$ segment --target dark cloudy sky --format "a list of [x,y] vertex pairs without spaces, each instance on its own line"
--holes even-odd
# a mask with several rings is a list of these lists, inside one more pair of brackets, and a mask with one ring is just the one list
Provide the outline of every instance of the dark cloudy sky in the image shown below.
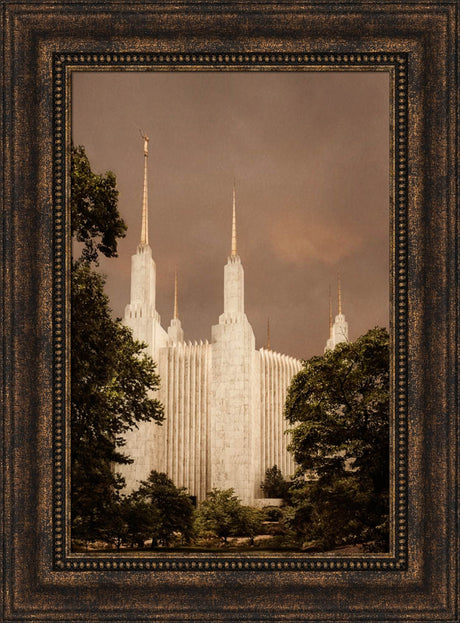
[[267,321],[270,317],[271,349],[302,358],[322,353],[328,334],[328,287],[332,285],[335,314],[337,273],[342,275],[343,305],[352,340],[376,325],[389,326],[389,83],[388,73],[358,72],[196,72],[108,73],[84,72],[73,75],[73,143],[84,145],[95,173],[112,169],[117,178],[120,211],[128,226],[127,237],[119,243],[119,258],[101,262],[101,269],[108,277],[107,288],[115,315],[121,316],[129,299],[130,261],[140,237],[143,172],[143,143],[139,133],[140,127],[149,137],[149,238],[157,268],[157,306],[164,327],[168,327],[173,309],[174,268],[179,272],[179,313],[187,340],[211,339],[211,327],[223,310],[223,270],[231,245],[232,182],[236,179],[238,246],[245,272],[246,313],[255,333],[257,347],[265,346]]

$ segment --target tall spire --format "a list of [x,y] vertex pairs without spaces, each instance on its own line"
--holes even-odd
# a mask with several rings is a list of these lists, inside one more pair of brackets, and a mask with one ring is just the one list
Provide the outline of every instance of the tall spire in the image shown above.
[[341,278],[339,273],[338,275],[338,314],[340,315],[342,314],[342,310],[341,291]]
[[144,140],[144,177],[143,190],[142,213],[142,219],[141,232],[140,245],[143,246],[148,245],[148,195],[147,174],[148,152],[148,146],[149,138],[145,135],[141,135]]
[[331,291],[331,287],[329,284],[329,321],[330,339],[332,336],[332,329],[333,325],[332,314],[332,300]]
[[184,332],[181,325],[181,322],[178,317],[178,288],[177,269],[175,270],[174,287],[174,310],[172,319],[168,328],[168,334],[171,344],[175,344],[184,342]]
[[235,187],[235,183],[233,183],[233,205],[232,228],[232,243],[231,256],[236,258],[237,254],[237,246],[236,223],[236,210]]
[[237,248],[236,221],[236,210],[235,185],[233,185],[233,206],[232,229],[232,236],[231,253],[228,257],[227,262],[224,268],[224,313],[219,318],[219,324],[229,322],[239,322],[245,318],[244,309],[244,273],[241,261],[238,255]]
[[174,297],[174,314],[173,318],[178,320],[178,296],[177,277],[177,269],[175,272],[175,278]]
[[270,350],[270,327],[269,318],[267,318],[267,350]]

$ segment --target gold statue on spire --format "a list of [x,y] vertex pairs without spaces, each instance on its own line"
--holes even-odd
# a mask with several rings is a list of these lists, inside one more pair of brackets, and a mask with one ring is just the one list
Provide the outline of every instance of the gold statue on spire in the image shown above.
[[148,151],[148,146],[149,138],[141,132],[141,135],[144,141],[144,176],[143,189],[142,212],[142,219],[141,232],[140,245],[144,246],[148,245],[148,194],[147,173]]
[[232,241],[231,256],[236,258],[237,254],[237,246],[236,223],[236,208],[235,187],[235,183],[233,183],[233,205],[232,228]]

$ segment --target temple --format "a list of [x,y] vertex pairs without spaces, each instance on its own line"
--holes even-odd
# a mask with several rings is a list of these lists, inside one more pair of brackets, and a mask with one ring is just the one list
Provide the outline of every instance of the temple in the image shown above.
[[[177,486],[184,487],[200,502],[212,488],[233,489],[244,504],[262,505],[263,493],[260,486],[267,468],[277,465],[285,477],[295,473],[295,464],[287,448],[289,442],[283,412],[287,389],[293,376],[301,369],[302,363],[297,359],[269,349],[269,327],[267,327],[268,348],[256,350],[254,333],[244,308],[244,270],[238,251],[236,219],[236,194],[233,186],[232,225],[230,253],[224,268],[224,299],[223,312],[211,331],[211,341],[186,342],[179,317],[177,275],[175,279],[174,313],[169,327],[165,331],[155,305],[156,267],[148,241],[148,204],[147,179],[148,138],[144,136],[144,184],[140,242],[132,258],[130,303],[125,308],[124,323],[132,329],[134,337],[145,342],[149,354],[157,364],[160,386],[156,396],[165,406],[165,420],[161,426],[153,422],[142,423],[127,435],[125,451],[135,461],[130,465],[116,467],[126,480],[128,491],[135,489],[154,470],[167,473]],[[338,342],[348,328],[341,310],[341,300],[339,296],[339,313],[330,331],[330,340]]]

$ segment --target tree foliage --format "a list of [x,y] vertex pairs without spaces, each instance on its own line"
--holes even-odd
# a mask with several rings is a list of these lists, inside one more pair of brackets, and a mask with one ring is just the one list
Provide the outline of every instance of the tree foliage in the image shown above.
[[117,241],[126,235],[127,228],[118,211],[118,191],[116,187],[116,177],[111,171],[101,174],[95,174],[91,169],[90,163],[82,146],[72,147],[71,158],[71,234],[79,242],[83,243],[81,260],[97,263],[99,252],[108,257],[113,257],[117,255]]
[[238,536],[245,536],[249,537],[250,545],[254,545],[254,537],[263,532],[263,512],[256,508],[249,506],[242,506],[240,513],[239,525],[236,529]]
[[193,530],[193,518],[194,508],[192,502],[185,489],[176,487],[171,479],[164,473],[152,471],[146,481],[142,481],[139,488],[132,496],[133,500],[142,503],[151,511],[153,519],[147,532],[152,540],[152,548],[159,544],[168,545],[173,535],[179,532],[186,541],[190,540]]
[[161,423],[164,417],[162,405],[149,394],[160,386],[154,363],[145,353],[143,344],[133,339],[131,331],[119,321],[112,318],[108,298],[104,292],[104,277],[92,270],[91,263],[97,263],[99,253],[111,258],[117,254],[117,239],[126,229],[117,209],[114,175],[99,176],[92,173],[82,147],[72,151],[72,230],[77,240],[84,242],[81,256],[72,262],[71,281],[71,509],[73,538],[88,540],[106,539],[110,525],[116,533],[117,528],[113,523],[114,509],[119,503],[124,481],[113,469],[113,465],[131,462],[130,458],[123,453],[124,435],[141,421],[154,421]]
[[[130,547],[144,548],[146,541],[151,540],[151,547],[164,546],[169,546],[173,538],[181,538],[184,542],[189,542],[193,533],[194,507],[185,489],[176,487],[166,474],[152,471],[146,481],[142,481],[137,490],[128,495],[114,489],[113,483],[109,483],[112,491],[111,504],[107,506],[107,510],[98,526],[97,539],[110,545],[114,545],[118,549],[123,545]],[[107,491],[103,491],[101,501],[103,505],[107,499]]]
[[291,523],[299,533],[327,548],[346,542],[373,541],[378,548],[388,547],[389,427],[389,337],[386,329],[374,328],[353,343],[344,343],[320,357],[315,357],[305,362],[303,368],[294,378],[288,391],[285,414],[292,427],[290,450],[299,466],[297,486],[293,501],[295,509]]
[[71,300],[72,320],[71,338],[72,350],[71,366],[72,380],[71,402],[72,408],[72,433],[74,442],[83,441],[105,445],[107,457],[112,462],[127,463],[126,457],[116,450],[124,445],[124,434],[140,421],[163,420],[162,405],[148,394],[159,387],[159,378],[155,371],[155,363],[144,351],[144,345],[133,339],[131,330],[119,321],[112,319],[108,298],[104,292],[104,278],[84,264],[75,264],[72,274]]
[[264,497],[269,498],[279,498],[287,500],[289,496],[290,481],[285,480],[281,471],[276,464],[274,466],[266,469],[264,481],[261,483],[261,487],[264,493]]
[[[93,541],[116,542],[119,528],[116,522],[120,500],[120,491],[124,485],[123,479],[118,475],[113,473],[107,458],[107,449],[102,439],[100,443],[91,445],[82,441],[72,442],[71,461],[71,532],[73,541],[81,540],[87,543]],[[76,439],[74,434],[71,439]]]
[[124,542],[132,547],[136,544],[138,548],[144,547],[145,543],[148,539],[153,538],[160,518],[160,511],[151,503],[136,494],[132,494],[123,501],[121,512],[126,526]]
[[234,489],[219,490],[215,488],[209,492],[197,511],[197,532],[212,532],[226,543],[229,536],[237,535],[240,531],[244,529],[245,517],[245,513],[244,508],[239,499],[234,493]]

